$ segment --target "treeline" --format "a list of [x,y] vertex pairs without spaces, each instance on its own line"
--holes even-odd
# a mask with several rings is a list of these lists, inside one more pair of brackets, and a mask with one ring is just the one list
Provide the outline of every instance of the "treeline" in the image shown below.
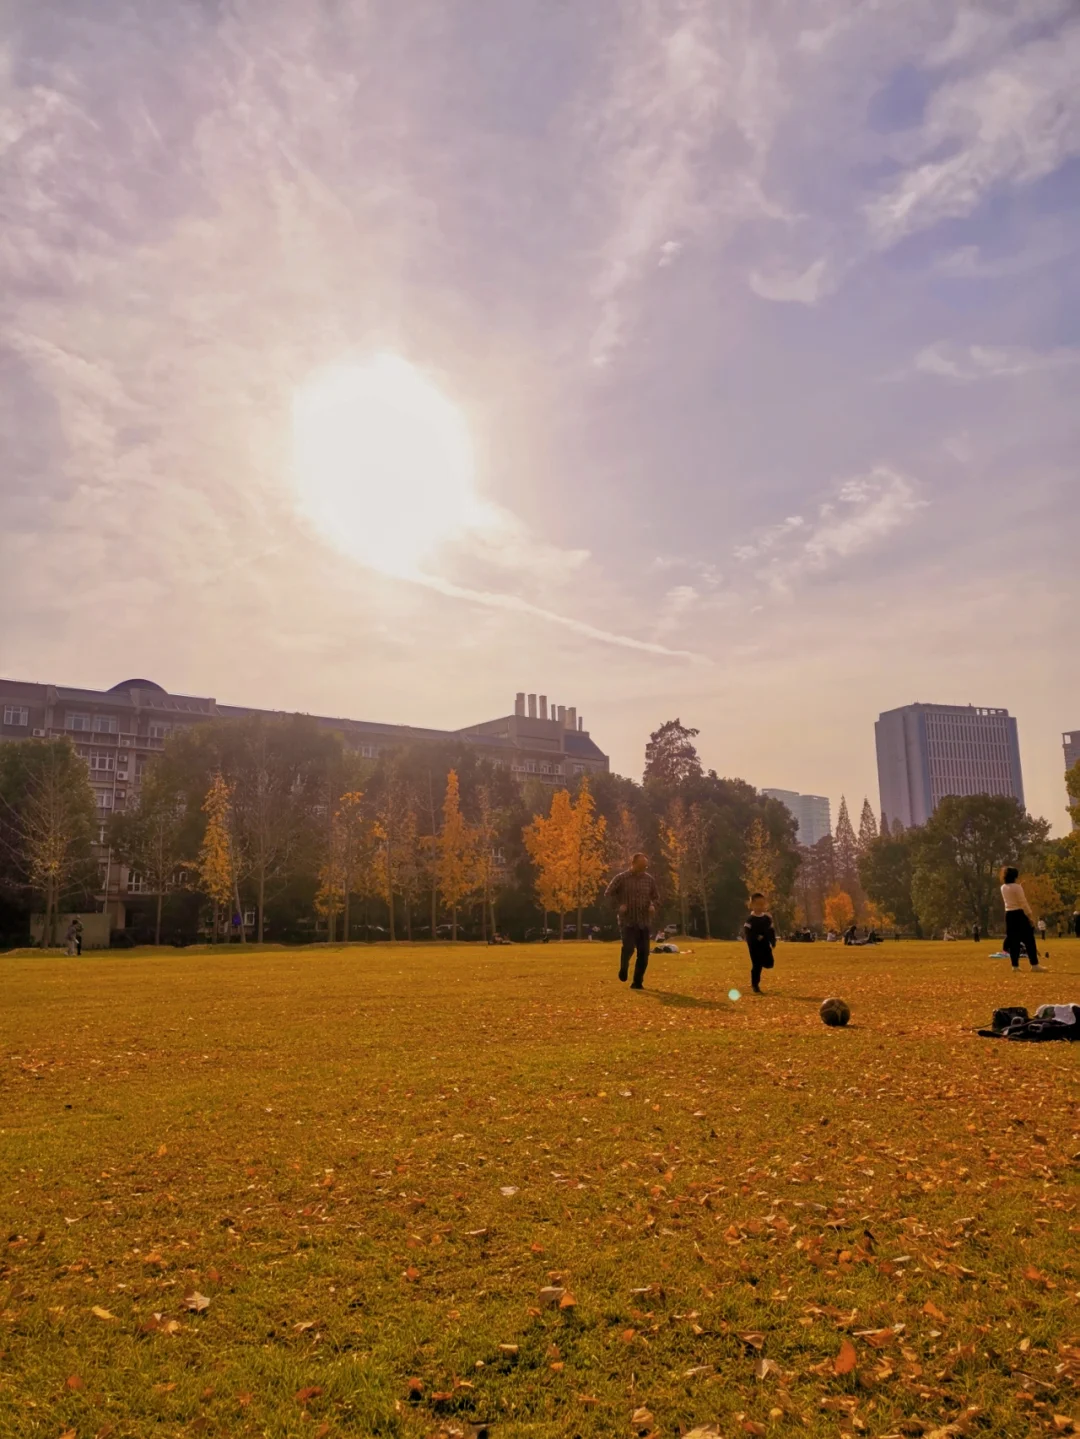
[[[788,905],[799,859],[789,811],[743,782],[704,772],[692,743],[696,733],[671,720],[650,738],[643,783],[612,775],[582,776],[571,787],[554,791],[535,779],[520,787],[508,770],[481,759],[466,744],[407,746],[366,761],[303,716],[214,722],[175,733],[143,776],[137,808],[110,818],[106,833],[113,880],[122,865],[135,876],[134,891],[124,895],[132,928],[157,942],[200,934],[248,939],[488,937],[499,931],[521,939],[531,930],[573,935],[614,923],[602,890],[638,848],[649,854],[671,917],[686,931],[725,936],[738,932],[749,888],[763,888]],[[96,826],[87,771],[66,741],[27,741],[0,749],[0,904],[0,931],[25,933],[31,905],[46,911],[46,942],[56,942],[55,917],[68,908],[84,907],[104,883],[93,850]]]
[[[135,878],[124,898],[135,937],[162,942],[178,936],[272,940],[524,936],[548,930],[558,937],[614,926],[602,890],[637,849],[648,853],[670,918],[683,932],[728,939],[739,932],[750,891],[764,891],[782,933],[797,927],[843,930],[852,922],[918,934],[991,926],[999,918],[998,869],[1016,862],[1036,911],[1049,919],[1068,912],[1080,893],[1080,831],[1057,842],[1013,800],[984,796],[946,799],[921,830],[881,824],[864,801],[857,833],[842,800],[835,834],[800,849],[790,811],[743,781],[704,771],[694,745],[697,731],[671,720],[649,737],[643,782],[600,774],[555,791],[535,778],[523,786],[462,743],[404,747],[367,761],[304,716],[236,720],[218,721],[175,733],[144,774],[137,807],[107,821],[107,858],[96,845],[98,824],[86,766],[67,740],[32,740],[0,746],[0,938],[11,944],[26,939],[31,908],[45,913],[45,944],[56,943],[59,914],[88,906],[122,867]],[[1079,766],[1069,776],[1071,791],[1080,798]]]

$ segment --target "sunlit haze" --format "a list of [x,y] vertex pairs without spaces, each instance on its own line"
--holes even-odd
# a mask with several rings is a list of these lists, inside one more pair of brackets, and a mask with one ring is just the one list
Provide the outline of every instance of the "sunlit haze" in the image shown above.
[[458,538],[480,519],[474,486],[474,460],[468,432],[462,415],[420,371],[398,356],[380,355],[365,363],[342,365],[310,380],[297,395],[294,411],[295,471],[300,503],[326,540],[346,554],[390,575],[414,576],[439,544]]
[[362,0],[195,0],[134,7],[119,0],[13,0],[0,21],[0,675],[103,689],[132,674],[221,702],[449,729],[507,714],[519,690],[573,703],[615,770],[640,777],[647,733],[673,716],[698,729],[702,763],[754,784],[878,805],[873,723],[880,712],[917,701],[1007,708],[1017,719],[1027,802],[1062,832],[1066,824],[1061,732],[1080,729],[1077,455],[1080,451],[1080,12],[1074,0],[923,0],[855,5],[848,0],[652,0],[648,3],[372,4]]

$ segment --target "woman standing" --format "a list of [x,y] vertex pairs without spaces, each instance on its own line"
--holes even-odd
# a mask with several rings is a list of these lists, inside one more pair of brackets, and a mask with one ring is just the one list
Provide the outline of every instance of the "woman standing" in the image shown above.
[[1014,970],[1019,968],[1019,959],[1021,943],[1026,947],[1033,971],[1044,972],[1039,964],[1038,950],[1032,913],[1023,888],[1019,881],[1019,871],[1010,865],[1002,870],[1001,892],[1005,907],[1006,930],[1004,947],[1010,957]]

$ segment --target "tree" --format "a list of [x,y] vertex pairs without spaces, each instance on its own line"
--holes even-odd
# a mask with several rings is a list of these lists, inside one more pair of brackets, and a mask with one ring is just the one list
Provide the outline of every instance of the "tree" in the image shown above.
[[901,928],[919,933],[919,921],[912,898],[912,890],[916,854],[915,831],[902,831],[898,833],[884,832],[866,846],[859,859],[859,875],[862,888],[872,902]]
[[42,948],[52,947],[57,941],[57,928],[63,899],[76,892],[81,897],[89,893],[93,875],[92,848],[95,809],[87,769],[69,740],[63,739],[0,745],[0,847],[17,886],[29,891],[43,906]]
[[834,847],[832,836],[827,834],[814,845],[799,850],[800,863],[794,883],[796,899],[801,921],[813,928],[825,924],[825,905],[828,894],[836,887],[835,878]]
[[466,822],[461,812],[458,775],[452,768],[447,777],[447,787],[442,810],[442,823],[437,843],[437,877],[439,890],[444,903],[451,913],[451,937],[456,943],[458,907],[471,891],[475,872],[475,833]]
[[859,858],[863,855],[874,840],[878,838],[879,833],[876,819],[868,799],[864,797],[864,802],[861,813],[857,847]]
[[1047,873],[1065,902],[1075,907],[1080,905],[1080,830],[1075,830],[1059,839],[1049,842],[1044,861]]
[[772,843],[764,821],[759,817],[752,822],[747,838],[742,869],[742,875],[748,897],[760,891],[765,897],[767,907],[771,907],[775,898],[778,863],[779,857]]
[[184,838],[186,814],[182,798],[170,784],[166,774],[158,767],[151,767],[141,787],[137,808],[127,813],[114,816],[110,824],[109,843],[117,852],[121,863],[139,874],[155,899],[154,945],[160,945],[164,896],[172,888],[187,853]]
[[582,939],[583,909],[593,903],[602,888],[605,871],[605,842],[606,821],[603,816],[597,816],[595,803],[586,777],[582,777],[576,802],[572,807],[572,825],[568,834],[569,845],[568,862],[570,880],[574,891],[573,898],[577,914],[577,939]]
[[925,826],[915,833],[916,854],[912,887],[915,908],[923,925],[932,930],[954,925],[967,928],[976,923],[986,932],[998,905],[999,871],[1003,865],[1014,864],[1021,869],[1023,857],[1045,843],[1049,826],[1045,821],[1031,818],[1017,800],[1000,795],[945,796]]
[[575,821],[569,792],[564,789],[553,794],[548,816],[537,815],[522,833],[526,850],[536,869],[536,893],[546,916],[550,912],[560,915],[559,934],[563,939],[565,928],[565,915],[576,903],[577,890],[572,862]]
[[682,798],[676,797],[670,803],[660,828],[661,848],[668,872],[671,890],[679,906],[680,932],[686,934],[689,928],[688,911],[690,893],[694,880],[694,866],[691,846],[690,821],[688,810]]
[[677,718],[666,722],[650,735],[645,754],[644,784],[654,783],[670,787],[679,786],[687,781],[702,777],[702,767],[693,740],[699,735],[699,730],[682,726]]
[[617,809],[614,822],[608,821],[606,829],[608,872],[611,877],[628,868],[633,854],[643,851],[643,840],[640,828],[634,815],[628,804],[622,802]]
[[1051,876],[1046,873],[1022,873],[1019,879],[1036,920],[1056,917],[1064,909],[1064,902]]
[[231,806],[232,789],[221,773],[214,776],[202,807],[207,819],[203,840],[196,865],[203,890],[211,900],[213,907],[213,940],[218,941],[222,908],[228,913],[235,900],[237,872],[231,824],[232,813]]
[[373,834],[378,853],[376,890],[386,902],[388,911],[388,934],[391,942],[396,941],[395,914],[395,898],[400,888],[402,864],[401,830],[404,801],[401,784],[392,769],[386,777],[375,818]]
[[690,867],[690,894],[701,903],[706,938],[711,939],[710,918],[708,896],[711,871],[710,843],[712,831],[712,821],[697,801],[690,806],[687,829],[687,844]]
[[850,896],[855,896],[859,887],[857,866],[859,850],[858,841],[851,823],[845,796],[842,796],[835,830],[834,845],[835,866],[838,883]]
[[824,921],[828,930],[841,934],[851,925],[855,918],[855,908],[851,896],[844,890],[836,888],[827,896],[824,908]]
[[[353,894],[360,890],[365,892],[376,886],[376,876],[382,872],[375,859],[375,838],[365,812],[363,791],[354,789],[341,794],[331,822],[328,860],[329,866],[328,879],[331,883],[336,876],[340,888],[343,940],[347,943],[351,937],[351,902]],[[337,912],[325,911],[329,920]]]
[[418,812],[414,793],[408,789],[404,792],[401,809],[399,828],[399,854],[398,883],[403,902],[407,941],[412,941],[412,915],[414,906],[418,903],[424,884],[424,863],[419,832]]
[[496,895],[505,878],[505,869],[498,840],[504,815],[494,807],[490,785],[483,784],[478,787],[478,820],[475,830],[475,859],[476,869],[474,888],[480,898],[482,922],[482,938],[487,939],[496,932],[495,905]]

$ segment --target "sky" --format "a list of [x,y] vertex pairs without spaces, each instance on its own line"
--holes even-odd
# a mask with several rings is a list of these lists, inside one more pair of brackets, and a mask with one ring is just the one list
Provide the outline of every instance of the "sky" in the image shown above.
[[[226,702],[450,728],[508,713],[519,689],[575,706],[617,771],[640,776],[647,733],[673,715],[698,728],[704,764],[756,784],[877,802],[873,723],[880,711],[914,701],[1005,706],[1018,717],[1028,807],[1065,828],[1061,731],[1080,727],[1080,481],[1080,9],[1067,0],[545,0],[7,0],[0,36],[0,674],[103,689],[130,675]],[[386,375],[405,406],[377,456],[332,396]]]

